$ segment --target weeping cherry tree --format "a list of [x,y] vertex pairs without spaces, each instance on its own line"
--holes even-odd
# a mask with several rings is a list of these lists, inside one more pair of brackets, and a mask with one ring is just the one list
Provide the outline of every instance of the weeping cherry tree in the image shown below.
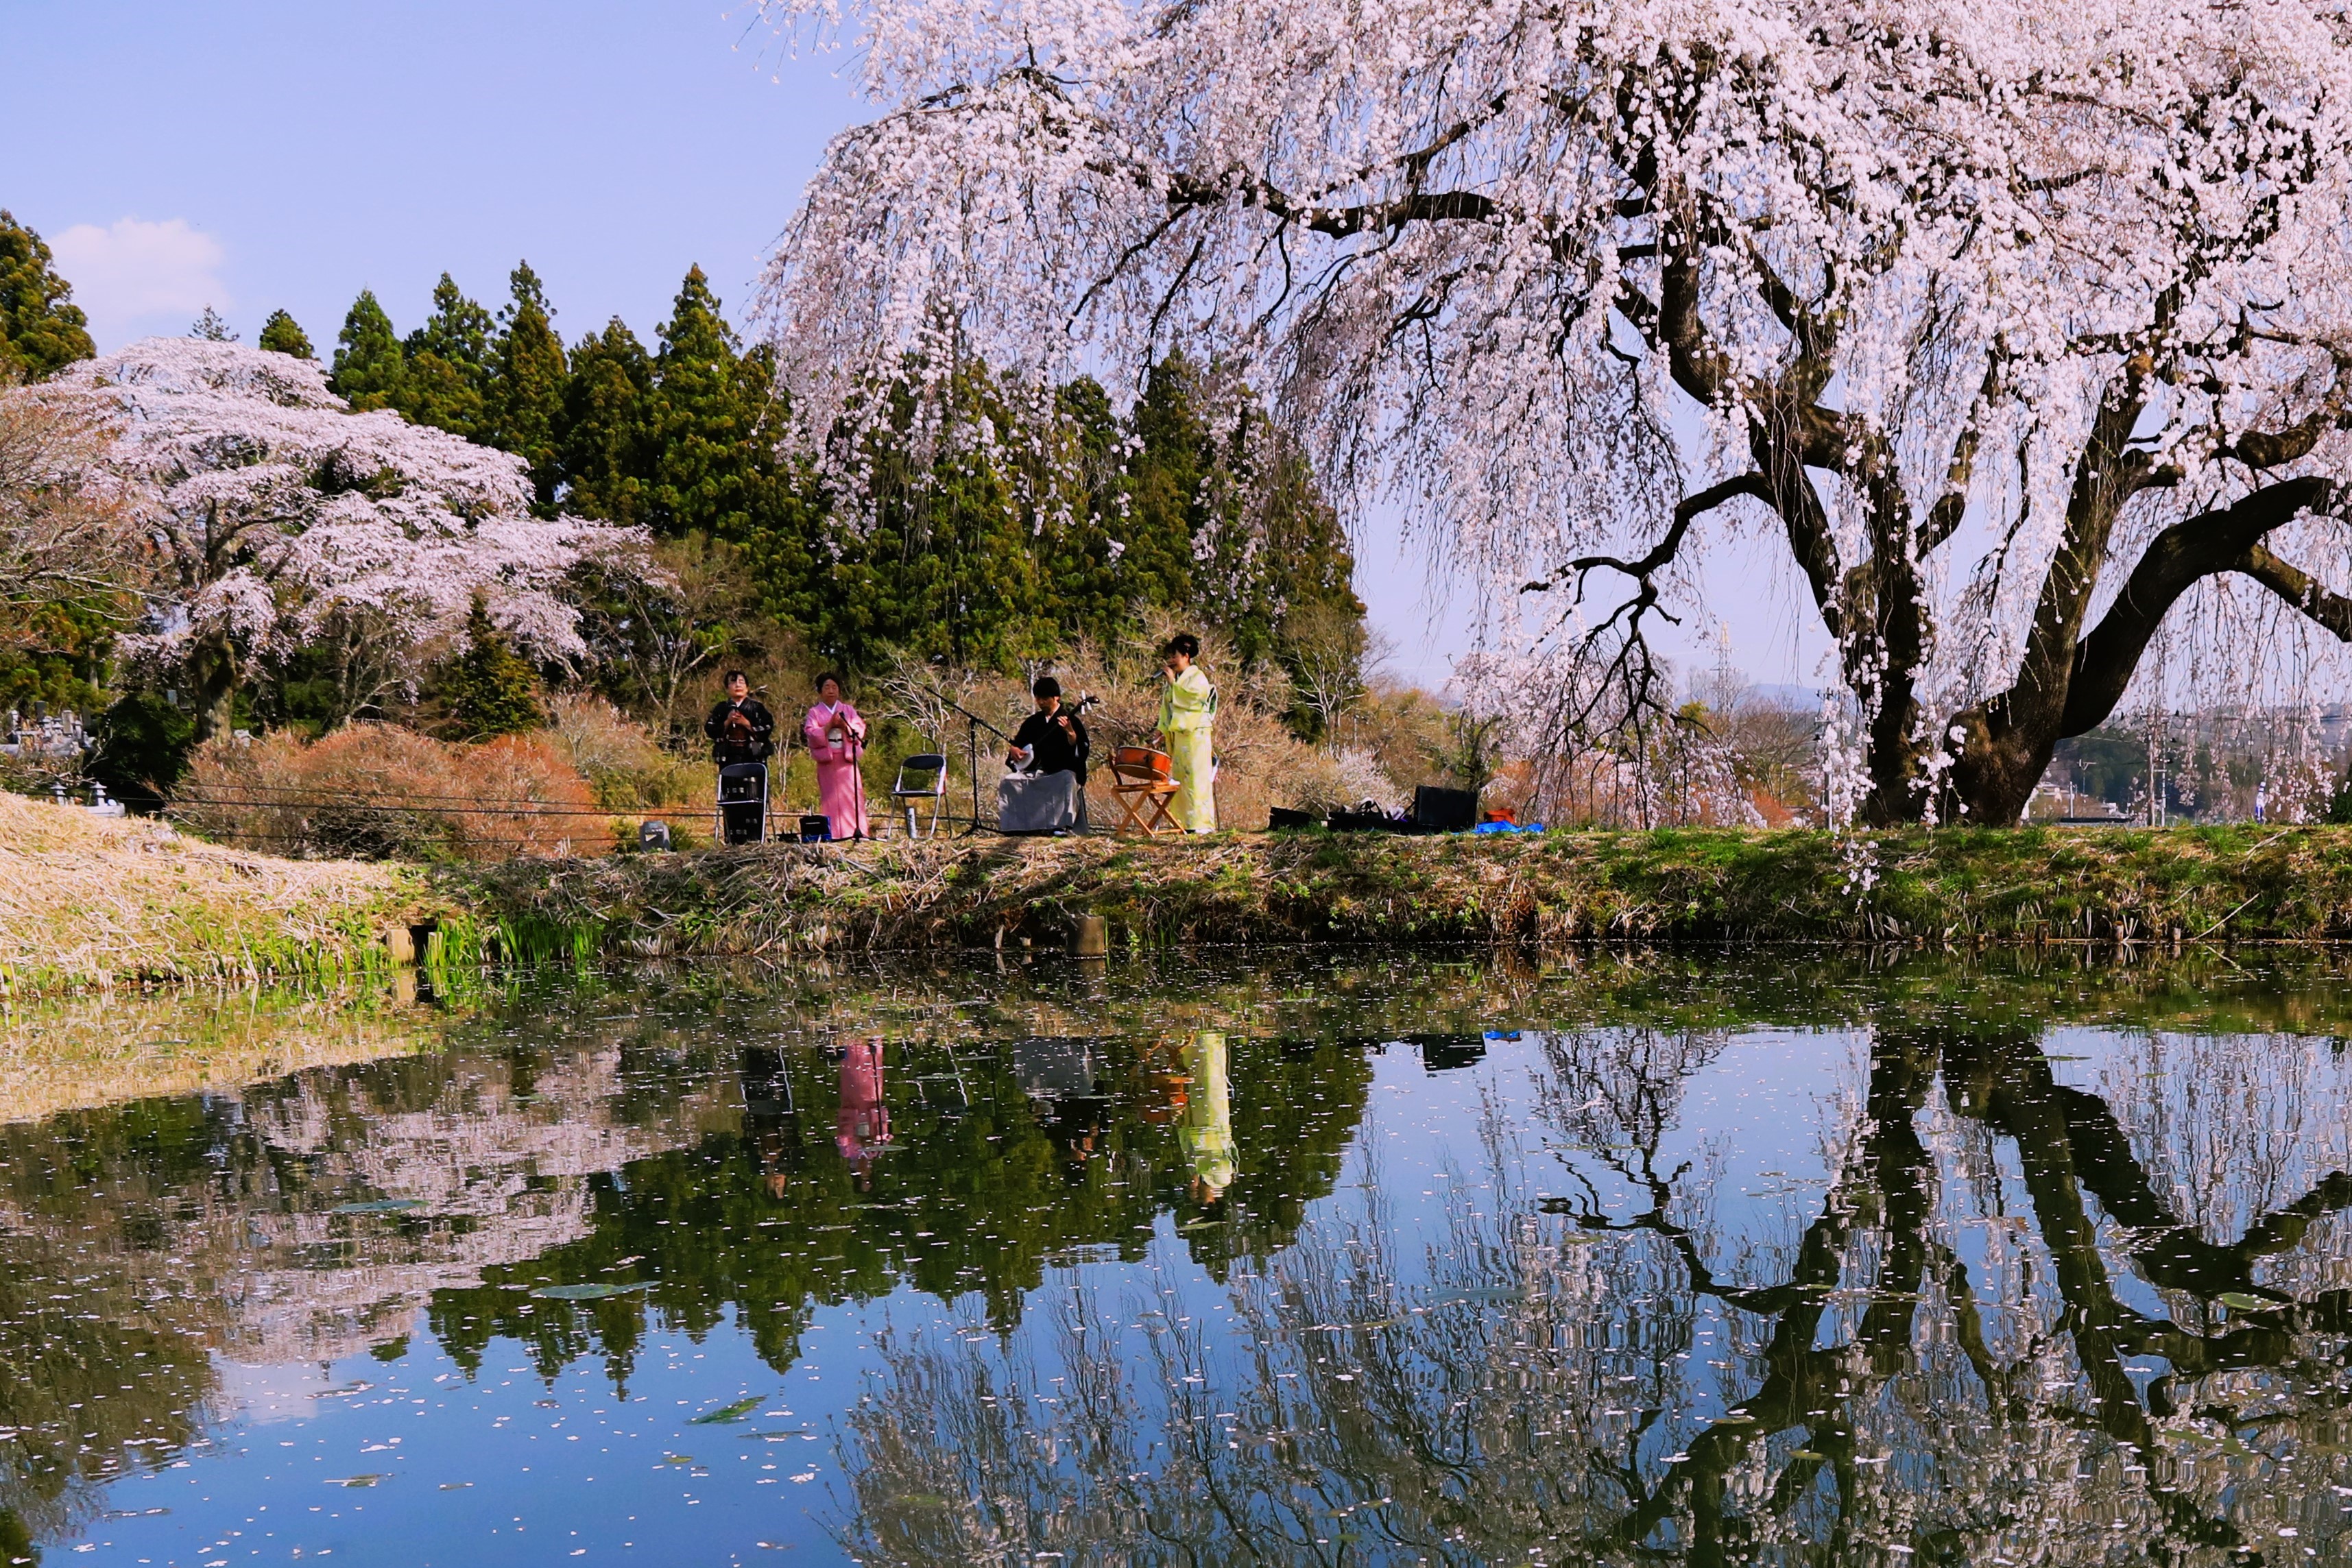
[[2226,664],[2263,638],[2352,637],[2342,486],[2352,394],[2352,26],[2338,3],[2030,0],[763,0],[770,23],[802,42],[845,45],[880,118],[835,138],[768,272],[765,300],[797,414],[820,434],[862,417],[874,386],[908,374],[938,395],[972,357],[1042,387],[1077,367],[1139,369],[1180,341],[1207,342],[1278,399],[1335,488],[1357,503],[1390,492],[1483,579],[1549,595],[1549,646],[1564,666],[1604,672],[1615,711],[1666,703],[1654,642],[1709,549],[1759,528],[1795,569],[1856,714],[1842,789],[1865,821],[2015,821],[2058,743],[2109,717],[2169,616],[2200,628]]

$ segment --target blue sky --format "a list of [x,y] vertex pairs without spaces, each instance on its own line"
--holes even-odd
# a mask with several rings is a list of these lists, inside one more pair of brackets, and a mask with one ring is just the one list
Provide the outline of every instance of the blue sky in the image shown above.
[[[150,333],[179,333],[210,302],[249,340],[270,309],[289,308],[324,351],[359,289],[372,287],[404,331],[420,321],[441,271],[494,308],[519,257],[540,271],[567,339],[618,315],[649,338],[689,263],[700,263],[739,321],[764,254],[784,225],[829,136],[868,112],[825,57],[796,58],[743,7],[711,0],[381,0],[375,5],[242,0],[133,5],[116,0],[3,0],[12,97],[0,145],[0,203],[55,245],[103,350]],[[1358,589],[1395,645],[1399,674],[1435,686],[1470,640],[1463,594],[1433,593],[1427,567],[1383,512],[1361,526]],[[1801,678],[1788,592],[1734,594],[1736,661],[1763,680]],[[1766,556],[1720,564],[1720,580],[1762,582]]]

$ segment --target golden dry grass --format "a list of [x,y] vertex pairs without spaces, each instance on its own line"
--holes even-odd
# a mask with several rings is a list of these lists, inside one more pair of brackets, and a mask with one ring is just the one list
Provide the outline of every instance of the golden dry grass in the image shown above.
[[412,868],[336,861],[290,861],[209,845],[150,820],[101,819],[81,809],[0,794],[0,988],[21,989],[131,980],[245,977],[331,970],[365,964],[380,929],[431,904],[418,873]]

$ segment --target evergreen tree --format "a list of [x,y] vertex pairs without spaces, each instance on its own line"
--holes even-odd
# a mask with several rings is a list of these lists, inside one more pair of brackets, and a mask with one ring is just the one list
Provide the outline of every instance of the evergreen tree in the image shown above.
[[9,212],[0,208],[0,371],[37,379],[95,353],[85,314],[70,302],[71,286],[53,269],[51,250],[35,231],[16,223]]
[[574,350],[563,392],[562,416],[558,437],[558,465],[567,509],[583,516],[627,524],[643,522],[653,465],[653,451],[647,427],[648,407],[654,390],[653,358],[616,316],[601,334],[583,338]]
[[524,733],[544,727],[546,721],[537,671],[515,651],[509,639],[491,622],[483,595],[474,594],[467,622],[467,649],[448,670],[441,687],[452,726],[467,739],[484,739],[504,735]]
[[546,302],[541,280],[525,261],[510,276],[510,302],[500,311],[498,334],[491,348],[485,423],[479,438],[522,457],[530,466],[539,508],[551,512],[560,478],[559,443],[563,419],[567,368],[562,342],[551,325],[552,311]]
[[401,341],[373,291],[363,289],[350,309],[339,334],[330,386],[356,410],[398,408],[406,402],[407,365]]
[[1351,590],[1352,562],[1336,511],[1323,497],[1297,442],[1272,421],[1247,389],[1222,382],[1216,372],[1173,352],[1152,371],[1134,414],[1134,455],[1129,465],[1127,549],[1121,558],[1135,603],[1195,607],[1204,621],[1225,632],[1245,662],[1285,653],[1281,627],[1291,608],[1322,604],[1359,618],[1363,612]]
[[[772,606],[783,619],[804,629],[818,650],[856,667],[873,665],[889,647],[1003,672],[1049,653],[1062,643],[1066,610],[1048,570],[1064,520],[1061,488],[1066,477],[1055,430],[1039,428],[977,367],[958,379],[953,422],[927,462],[916,456],[907,432],[916,412],[911,400],[899,393],[890,432],[871,441],[865,457],[871,476],[866,517],[856,528],[824,508],[805,481],[799,486],[797,509],[773,507],[751,549]],[[971,439],[983,424],[997,433],[991,444]]]
[[281,308],[273,311],[266,320],[257,341],[257,346],[266,350],[279,352],[299,359],[310,360],[315,358],[314,350],[307,335],[289,313]]
[[1117,532],[1125,547],[1120,559],[1131,602],[1172,608],[1191,602],[1194,538],[1205,522],[1200,497],[1215,445],[1202,405],[1199,375],[1183,354],[1175,351],[1152,368],[1131,417],[1134,445],[1128,467],[1126,525]]
[[482,430],[485,417],[485,389],[489,378],[490,344],[495,323],[488,311],[461,292],[448,273],[443,273],[433,292],[434,312],[404,343],[408,366],[404,398],[393,404],[415,422],[433,425],[471,439]]
[[661,346],[655,363],[655,392],[647,410],[647,437],[655,460],[646,520],[659,534],[675,538],[695,530],[739,542],[747,533],[761,478],[773,460],[761,446],[773,398],[769,375],[750,371],[702,270],[691,267],[674,302],[671,319],[659,329]]
[[208,302],[199,317],[191,326],[188,336],[203,340],[217,342],[231,342],[238,340],[238,336]]
[[1057,397],[1059,473],[1054,508],[1067,523],[1041,532],[1038,547],[1063,630],[1105,642],[1114,639],[1128,622],[1137,603],[1148,596],[1137,591],[1138,567],[1148,556],[1130,559],[1129,539],[1134,531],[1126,488],[1129,433],[1102,386],[1088,376],[1062,388]]

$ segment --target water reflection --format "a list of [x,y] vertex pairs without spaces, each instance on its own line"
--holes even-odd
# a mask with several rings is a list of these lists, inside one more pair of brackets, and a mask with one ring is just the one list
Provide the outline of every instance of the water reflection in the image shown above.
[[[1268,1270],[1232,1292],[1243,1332],[1221,1350],[1203,1303],[1066,1297],[1056,1335],[992,1357],[914,1340],[893,1344],[875,1397],[854,1413],[856,1552],[864,1563],[1016,1562],[1047,1552],[1124,1562],[2227,1562],[2338,1560],[2346,1550],[2347,1253],[2337,1216],[2352,1200],[2352,1176],[2309,1174],[2296,1149],[2343,1158],[2345,1095],[2315,1093],[2305,1052],[2260,1038],[2200,1041],[2191,1090],[2129,1129],[2108,1097],[2058,1082],[2040,1030],[1891,1027],[1874,1032],[1864,1078],[1823,1126],[1827,1185],[1801,1228],[1738,1228],[1702,1154],[1669,1152],[1685,1090],[1727,1044],[1722,1034],[1624,1030],[1545,1036],[1532,1119],[1490,1101],[1481,1126],[1486,1202],[1457,1187],[1436,1235],[1416,1249],[1380,1186],[1357,1210],[1320,1212]],[[2131,1086],[2166,1080],[2179,1043],[2152,1036],[2119,1074]],[[2178,1198],[2235,1187],[2245,1218]],[[1535,1196],[1543,1166],[1573,1190]]]
[[[877,1364],[864,1398],[839,1406],[844,1488],[795,1548],[872,1563],[1154,1562],[2284,1562],[2343,1558],[2352,1328],[2352,1086],[2335,977],[1820,967],[1804,976],[1683,962],[1558,969],[1290,960],[1160,983],[1148,969],[1089,979],[874,969],[762,993],[687,971],[492,998],[425,1053],[0,1127],[0,1534],[7,1557],[129,1537],[121,1483],[163,1465],[249,1466],[238,1369],[446,1357],[453,1380],[411,1414],[410,1446],[463,1458],[487,1440],[457,1390],[522,1360],[555,1393],[588,1374],[623,1407],[686,1406],[682,1349],[737,1343],[779,1376]],[[679,1552],[741,1550],[713,1511],[674,1515]],[[632,1521],[656,1505],[646,1468],[595,1480]],[[400,1501],[417,1529],[458,1504],[430,1492]],[[861,1348],[842,1343],[845,1309],[883,1311]],[[436,1561],[503,1561],[486,1540]]]
[[1204,1206],[1221,1199],[1236,1175],[1236,1147],[1233,1133],[1227,1046],[1223,1031],[1202,1030],[1188,1037],[1182,1059],[1190,1078],[1180,1134],[1182,1148],[1192,1166],[1192,1196]]
[[889,1149],[892,1134],[883,1085],[883,1041],[877,1037],[861,1037],[835,1045],[839,1061],[835,1145],[842,1159],[851,1169],[862,1188],[869,1188],[875,1157]]

